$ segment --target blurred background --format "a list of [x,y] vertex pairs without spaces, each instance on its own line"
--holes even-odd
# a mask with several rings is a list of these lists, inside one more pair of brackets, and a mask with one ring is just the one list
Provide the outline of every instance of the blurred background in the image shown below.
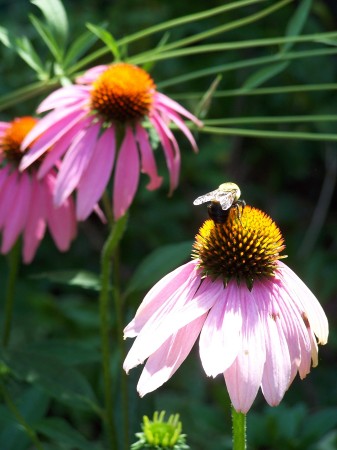
[[[297,377],[278,408],[267,407],[260,393],[248,415],[248,440],[250,449],[312,449],[327,450],[337,448],[337,337],[336,333],[337,311],[337,142],[320,140],[277,139],[214,135],[199,132],[197,136],[200,152],[194,155],[185,137],[178,136],[182,155],[180,184],[172,197],[168,197],[168,179],[166,165],[160,148],[156,153],[159,171],[165,180],[158,192],[146,191],[147,178],[144,174],[129,215],[128,226],[120,248],[122,287],[126,288],[145,258],[154,251],[159,263],[162,250],[163,264],[125,298],[125,324],[129,321],[149,288],[161,276],[188,259],[188,249],[199,227],[206,217],[206,208],[194,208],[192,202],[198,196],[216,188],[225,181],[232,181],[238,184],[247,203],[268,212],[282,230],[286,244],[287,264],[302,278],[322,304],[330,323],[329,345],[320,348],[318,367],[302,382]],[[69,252],[60,254],[49,237],[45,238],[32,264],[21,267],[16,292],[12,345],[15,349],[36,348],[47,357],[52,354],[68,367],[76,366],[98,398],[103,394],[98,354],[99,349],[97,291],[93,282],[85,288],[66,284],[67,276],[77,270],[100,274],[100,253],[108,231],[96,216],[79,225],[79,233]],[[229,401],[224,380],[220,377],[208,379],[201,368],[197,345],[174,377],[156,392],[139,399],[135,387],[142,368],[134,369],[128,377],[132,421],[130,433],[132,443],[142,416],[158,409],[180,413],[189,445],[195,450],[231,448],[231,429]],[[233,95],[229,92],[239,88],[257,69],[246,68],[224,73],[216,91],[229,91],[227,96],[213,98],[206,118],[264,117],[337,114],[337,84],[326,90],[256,95]],[[150,0],[81,2],[65,0],[72,37],[84,31],[85,23],[105,24],[116,39],[161,22],[205,9],[205,2],[200,0],[191,2]],[[149,69],[160,90],[194,112],[201,96],[189,94],[205,92],[214,80],[214,75],[160,89],[160,82],[195,70],[273,53],[275,46],[199,55],[160,61]],[[18,398],[27,396],[34,387],[33,405],[47,417],[59,417],[71,427],[79,431],[95,446],[101,438],[101,422],[88,406],[58,396],[52,372],[48,383],[34,384],[30,379],[11,381],[10,388]],[[337,73],[336,55],[292,61],[278,74],[264,83],[265,87],[336,83]],[[264,19],[210,39],[206,42],[231,42],[284,35],[287,24],[299,2],[293,2]],[[28,18],[29,13],[38,14],[36,8],[26,0],[8,1],[0,0],[2,26],[39,42]],[[20,59],[4,47],[0,47],[1,63],[0,96],[34,80],[34,74]],[[337,5],[335,1],[315,0],[302,34],[337,30]],[[254,5],[175,29],[169,39],[187,37],[260,10],[261,6]],[[336,134],[336,121],[316,121],[309,123],[244,124],[239,128]],[[6,449],[30,448],[26,441],[7,440],[10,418],[2,405],[0,412],[0,443],[7,439]],[[1,121],[7,121],[16,116],[32,114],[42,95],[1,112]],[[129,46],[129,55],[155,47],[162,35],[151,35]],[[8,273],[7,257],[0,257],[0,292],[5,285]],[[117,353],[112,362],[112,370],[119,376]],[[207,8],[219,6],[224,2],[207,1]],[[64,444],[61,438],[59,448],[81,448]],[[62,269],[64,276],[45,274]],[[305,44],[297,44],[296,49],[313,48]],[[96,64],[110,62],[105,56]],[[116,419],[120,420],[119,409],[116,403]],[[77,348],[77,361],[73,352]]]

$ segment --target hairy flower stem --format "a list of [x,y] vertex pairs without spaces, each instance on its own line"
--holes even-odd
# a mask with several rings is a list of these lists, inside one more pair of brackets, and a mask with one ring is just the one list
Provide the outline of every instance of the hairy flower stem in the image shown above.
[[103,247],[101,257],[101,289],[99,299],[100,325],[102,356],[102,361],[105,403],[105,423],[111,449],[118,449],[116,428],[114,424],[113,415],[112,380],[110,370],[110,342],[109,338],[110,328],[110,281],[112,270],[112,261],[114,253],[123,234],[126,223],[126,216],[122,216],[115,224],[112,228],[107,240]]
[[15,288],[20,261],[20,244],[18,240],[12,249],[9,255],[9,273],[6,292],[5,301],[4,321],[3,332],[3,337],[2,342],[4,347],[7,347],[10,339],[11,328],[13,308],[14,300]]
[[242,413],[237,412],[232,405],[231,407],[232,413],[232,432],[233,450],[246,450],[247,446],[246,445],[246,415]]

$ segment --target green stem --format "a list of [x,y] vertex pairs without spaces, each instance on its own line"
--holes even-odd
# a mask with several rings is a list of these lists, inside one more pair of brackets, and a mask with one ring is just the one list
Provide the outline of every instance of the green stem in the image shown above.
[[[116,328],[119,351],[121,360],[123,361],[126,355],[125,344],[123,337],[124,320],[123,319],[123,307],[120,286],[119,258],[118,251],[115,251],[114,256],[114,296],[116,319]],[[124,445],[125,450],[129,450],[129,410],[127,388],[127,377],[122,365],[120,364],[121,396],[123,423]]]
[[232,411],[232,435],[233,447],[232,445],[233,450],[246,450],[246,415],[242,413],[237,412],[232,405],[231,409]]
[[9,273],[6,292],[5,300],[4,317],[3,338],[2,342],[4,347],[7,347],[10,339],[11,328],[13,309],[14,302],[15,288],[20,261],[20,243],[18,239],[9,255]]
[[101,288],[99,300],[100,324],[102,355],[102,360],[105,406],[105,422],[110,444],[112,449],[117,449],[117,435],[113,417],[113,409],[112,386],[110,367],[110,341],[109,337],[110,331],[110,281],[112,270],[112,258],[115,250],[123,234],[126,223],[126,216],[122,216],[115,224],[112,228],[109,236],[103,247],[101,257]]
[[19,423],[33,443],[38,450],[43,450],[43,448],[34,429],[32,429],[23,416],[11,398],[4,385],[0,382],[0,390],[3,398],[9,410],[10,410],[17,421]]
[[264,116],[240,117],[226,118],[222,119],[212,119],[204,120],[203,122],[205,126],[217,126],[221,125],[242,124],[248,124],[271,123],[297,123],[324,122],[337,121],[337,115],[333,114],[327,114],[325,115],[309,115],[287,116],[276,116],[272,117]]

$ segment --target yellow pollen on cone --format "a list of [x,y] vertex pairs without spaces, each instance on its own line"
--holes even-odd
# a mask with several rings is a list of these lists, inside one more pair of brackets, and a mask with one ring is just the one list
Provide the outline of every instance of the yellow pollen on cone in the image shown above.
[[37,119],[30,116],[24,116],[13,120],[10,125],[5,131],[0,141],[0,150],[5,153],[7,159],[18,162],[22,159],[23,153],[20,148],[22,142],[28,133],[30,132],[37,122]]

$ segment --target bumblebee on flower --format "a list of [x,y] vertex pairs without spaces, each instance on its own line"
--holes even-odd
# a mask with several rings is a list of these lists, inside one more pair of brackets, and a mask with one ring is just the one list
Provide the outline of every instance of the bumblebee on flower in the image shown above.
[[245,413],[249,410],[260,387],[267,402],[273,406],[278,405],[298,372],[302,379],[310,372],[311,362],[314,368],[318,363],[318,344],[326,344],[328,336],[328,322],[323,310],[315,296],[287,265],[280,261],[285,245],[279,228],[267,214],[248,205],[238,209],[230,205],[226,220],[218,222],[211,219],[206,220],[197,233],[193,249],[193,259],[164,277],[147,293],[134,318],[125,329],[125,337],[137,337],[124,362],[124,367],[127,372],[147,359],[137,387],[141,396],[156,389],[171,377],[187,356],[198,338],[201,363],[207,375],[213,377],[223,374],[232,403],[236,410]]

